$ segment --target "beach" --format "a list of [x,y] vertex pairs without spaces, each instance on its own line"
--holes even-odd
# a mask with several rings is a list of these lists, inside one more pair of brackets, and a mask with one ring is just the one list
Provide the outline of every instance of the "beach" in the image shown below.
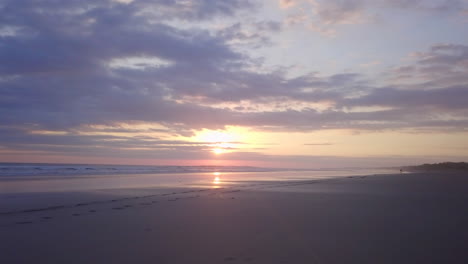
[[135,187],[101,191],[47,192],[22,194],[17,192],[2,194],[0,221],[0,263],[234,263],[468,263],[468,211],[466,207],[468,200],[468,178],[466,173],[409,173],[402,174],[368,175],[306,180],[268,181],[242,181],[226,184],[215,178],[210,186]]

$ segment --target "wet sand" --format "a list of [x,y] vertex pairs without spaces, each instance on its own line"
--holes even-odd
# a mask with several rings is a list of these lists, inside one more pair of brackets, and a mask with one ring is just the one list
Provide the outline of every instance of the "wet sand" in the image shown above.
[[64,197],[62,204],[58,194],[52,195],[55,203],[37,203],[32,195],[29,208],[26,197],[21,197],[21,206],[11,206],[19,196],[2,196],[2,204],[12,203],[0,211],[0,263],[249,263],[468,263],[468,209],[468,174],[437,174],[418,174],[359,176],[336,179],[289,182],[244,183],[223,188],[185,188],[133,190],[103,193],[75,193],[71,199]]

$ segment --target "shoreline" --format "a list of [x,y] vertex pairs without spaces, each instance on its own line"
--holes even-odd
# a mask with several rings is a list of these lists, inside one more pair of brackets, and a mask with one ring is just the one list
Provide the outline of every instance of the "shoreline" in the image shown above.
[[109,200],[93,203],[77,203],[64,207],[0,215],[0,250],[7,253],[0,255],[0,263],[226,263],[451,263],[467,263],[468,257],[465,247],[468,237],[468,213],[464,210],[468,197],[466,190],[468,179],[466,174],[453,174],[446,176],[439,174],[415,173],[371,176],[350,176],[341,178],[295,182],[246,183],[228,188],[192,188],[145,190],[127,190],[139,194],[132,196],[124,192],[108,193]]
[[[326,178],[322,178],[303,180],[264,180],[260,181],[244,180],[238,180],[227,182],[222,182],[218,186],[210,182],[197,186],[194,184],[184,185],[162,186],[136,187],[125,187],[119,188],[82,190],[70,191],[36,192],[16,192],[0,194],[0,215],[9,215],[19,213],[42,211],[49,209],[53,210],[65,208],[72,208],[76,206],[82,206],[90,204],[97,204],[113,202],[115,200],[124,200],[158,196],[166,191],[177,192],[183,192],[189,189],[194,189],[206,191],[214,189],[245,189],[246,187],[266,185],[272,188],[284,186],[292,186],[334,180],[371,177],[376,176],[395,175],[393,174],[373,174],[369,175],[357,175],[333,176]],[[6,210],[4,205],[1,201],[5,201],[13,198],[22,198],[26,203],[34,198],[34,202],[39,202],[43,200],[44,206],[35,206],[21,205],[22,209],[12,210]],[[52,199],[63,199],[64,196],[72,196],[69,202],[64,204],[63,202],[50,204]],[[44,181],[45,184],[50,178],[33,179],[35,181]],[[81,197],[88,197],[91,196],[96,197],[96,199],[91,199],[80,200]],[[212,176],[211,174],[203,173],[197,173],[193,175]],[[74,180],[73,178],[60,178],[60,180],[69,181]],[[124,177],[133,175],[117,175],[115,177]],[[147,174],[138,174],[134,176],[147,176]],[[142,191],[143,195],[139,196],[140,194],[134,190]],[[229,176],[228,172],[222,176]],[[11,203],[10,208],[15,205]],[[245,172],[246,175],[252,172]],[[17,179],[18,182],[24,179]],[[103,175],[94,175],[100,177]],[[235,173],[238,175],[243,173]],[[172,176],[175,174],[168,174]],[[80,180],[87,178],[80,178]]]

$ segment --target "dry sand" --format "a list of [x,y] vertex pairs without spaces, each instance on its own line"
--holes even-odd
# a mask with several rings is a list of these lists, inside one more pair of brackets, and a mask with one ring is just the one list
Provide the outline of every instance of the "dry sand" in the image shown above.
[[[2,197],[2,204],[10,204],[0,215],[0,263],[175,263],[267,263],[468,263],[468,175],[456,174],[405,174],[401,175],[369,176],[317,181],[250,183],[218,189],[197,188],[187,189],[148,189],[103,193],[76,193],[71,199],[64,194],[62,201],[57,193],[52,197],[55,202],[41,207],[31,198],[30,209],[25,198],[13,195]],[[12,206],[16,199],[22,200],[17,207]]]

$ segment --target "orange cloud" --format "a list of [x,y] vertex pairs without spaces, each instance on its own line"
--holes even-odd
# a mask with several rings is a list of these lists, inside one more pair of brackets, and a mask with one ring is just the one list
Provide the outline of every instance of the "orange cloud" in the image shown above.
[[297,4],[298,3],[294,0],[280,0],[279,3],[281,8],[285,8],[283,9],[289,8]]

